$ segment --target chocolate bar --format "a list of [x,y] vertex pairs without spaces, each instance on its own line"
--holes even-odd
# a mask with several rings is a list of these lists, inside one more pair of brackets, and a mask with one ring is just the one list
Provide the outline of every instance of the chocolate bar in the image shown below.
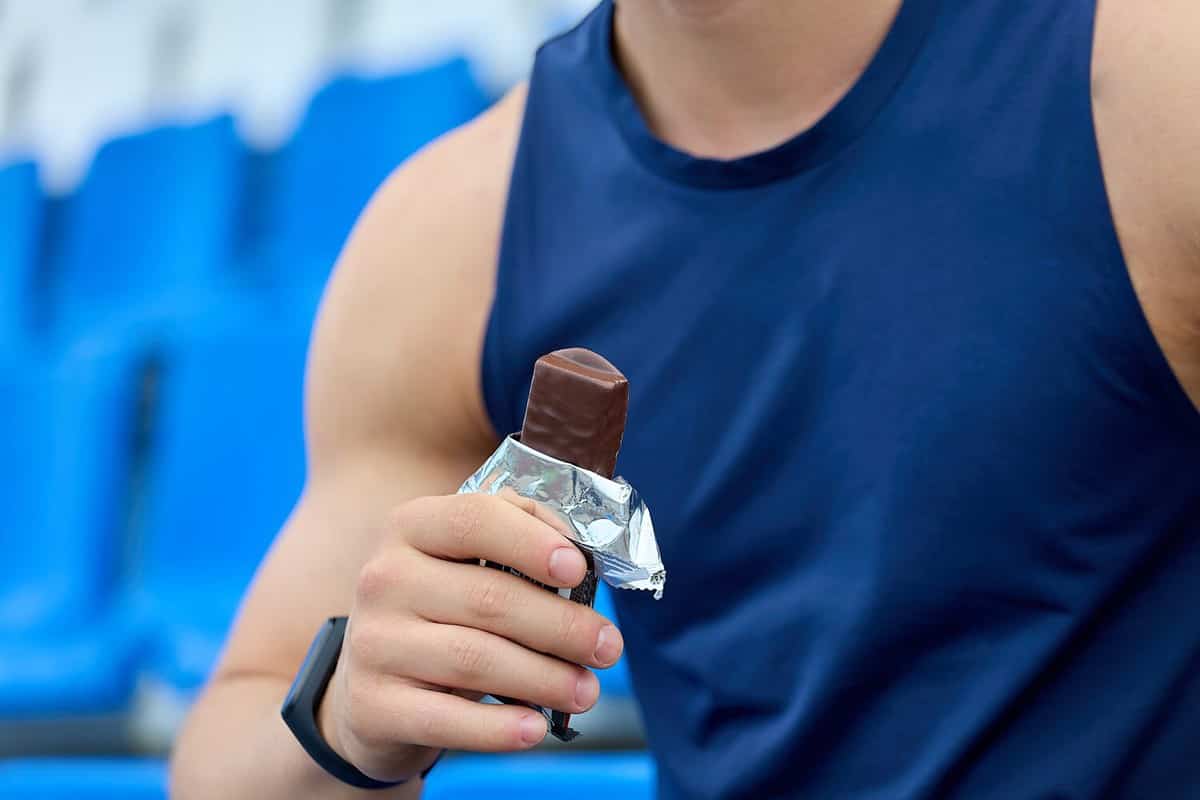
[[[546,455],[609,478],[613,477],[626,422],[628,403],[628,380],[617,368],[601,356],[585,348],[571,348],[556,351],[541,357],[535,364],[520,439],[523,444]],[[569,593],[569,599],[592,607],[598,582],[591,553],[581,548],[588,566],[583,581]],[[552,710],[550,718],[552,734],[565,741],[575,737],[569,726],[571,714]]]
[[[534,363],[520,439],[522,444],[548,456],[608,478],[612,477],[617,467],[617,456],[625,430],[625,416],[629,406],[629,381],[605,358],[580,346],[545,354]],[[583,581],[568,592],[540,584],[544,588],[590,608],[596,601],[596,566],[588,550],[580,548],[587,566]],[[579,734],[571,728],[571,715],[561,711],[549,711],[550,733],[566,743]],[[499,564],[486,563],[490,567],[521,574]],[[501,696],[502,702],[520,702]]]
[[609,478],[613,477],[624,430],[628,406],[628,382],[624,375],[600,355],[582,348],[571,348],[553,352],[540,358],[535,364],[521,435],[522,443],[544,454]]
[[[508,490],[533,499],[561,522],[561,529],[583,552],[588,569],[582,582],[571,590],[536,584],[589,607],[594,603],[598,577],[616,588],[653,591],[655,598],[661,597],[665,584],[665,570],[660,557],[648,508],[633,487],[622,479],[613,477],[628,406],[628,381],[610,362],[590,351],[574,347],[544,355],[535,364],[522,432],[505,438],[489,459],[461,485],[459,492],[497,494]],[[548,720],[550,733],[562,741],[571,741],[578,733],[569,727],[570,715],[540,707],[521,700],[496,696],[498,701],[536,707]],[[500,564],[481,562],[531,580],[518,571]]]

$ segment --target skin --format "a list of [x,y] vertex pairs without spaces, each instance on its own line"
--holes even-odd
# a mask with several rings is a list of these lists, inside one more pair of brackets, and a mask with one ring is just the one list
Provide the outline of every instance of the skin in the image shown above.
[[[343,653],[318,717],[329,744],[370,776],[388,780],[418,774],[442,747],[484,751],[522,751],[542,740],[545,725],[528,709],[472,703],[482,691],[516,695],[573,713],[592,706],[598,689],[588,667],[606,667],[620,654],[620,634],[598,615],[502,573],[460,562],[481,557],[501,561],[554,586],[574,585],[583,575],[583,560],[532,506],[515,499],[447,497],[499,440],[485,413],[478,373],[484,327],[492,295],[500,225],[524,98],[521,87],[475,121],[441,139],[395,171],[366,210],[336,267],[317,321],[306,389],[309,478],[305,492],[253,582],[214,677],[182,731],[172,765],[173,798],[417,797],[420,780],[386,792],[361,792],[335,782],[310,761],[280,721],[278,708],[316,630],[328,615],[351,615]],[[676,147],[709,157],[733,157],[768,147],[818,120],[847,91],[879,45],[898,7],[898,0],[624,0],[617,10],[617,53],[655,132]],[[1154,333],[1186,393],[1200,407],[1200,113],[1200,8],[1191,0],[1139,4],[1102,0],[1098,17],[1093,81],[1094,115],[1114,216],[1133,282]]]
[[1134,4],[1105,0],[1100,5],[1093,74],[1094,115],[1110,202],[1132,280],[1155,337],[1193,404],[1200,408],[1200,113],[1200,49],[1195,46],[1200,33],[1200,6],[1188,0],[1165,0],[1151,4]]

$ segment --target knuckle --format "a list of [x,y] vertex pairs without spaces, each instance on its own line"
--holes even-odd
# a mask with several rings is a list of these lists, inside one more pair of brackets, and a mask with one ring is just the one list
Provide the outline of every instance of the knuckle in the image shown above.
[[445,498],[432,496],[424,496],[411,499],[393,508],[389,513],[389,531],[403,542],[410,543],[416,533],[436,530],[436,522]]
[[375,557],[368,560],[359,571],[356,582],[355,591],[355,596],[360,603],[371,604],[386,596],[394,581],[393,574],[390,563],[379,557]]
[[560,610],[556,633],[558,646],[573,653],[580,649],[579,645],[587,627],[583,608],[577,604],[567,601]]
[[451,666],[455,676],[459,680],[479,678],[490,673],[494,664],[494,657],[490,650],[481,643],[468,637],[457,637],[450,642],[449,651]]
[[405,502],[393,507],[388,513],[387,519],[389,528],[392,532],[402,535],[413,527],[415,520],[419,515],[423,506],[424,497]]
[[484,507],[478,496],[464,495],[454,503],[446,519],[446,532],[461,551],[468,549],[472,543],[478,539],[482,528]]
[[531,498],[521,495],[510,489],[506,491],[505,499],[509,502],[527,513],[533,515],[536,511],[536,502]]
[[365,666],[379,664],[384,646],[383,639],[373,626],[357,621],[347,630],[345,648],[349,656],[348,665]]
[[468,589],[467,600],[470,612],[479,620],[494,621],[506,617],[515,605],[516,593],[509,582],[501,580],[502,575],[498,574],[474,581]]
[[577,681],[576,670],[564,664],[546,659],[542,669],[541,679],[542,691],[547,700],[552,707],[562,710],[569,710],[575,708],[575,689]]
[[444,722],[440,716],[426,713],[416,715],[416,734],[419,738],[416,741],[425,742],[435,741],[440,738],[444,724]]
[[526,568],[538,560],[535,554],[537,543],[532,541],[521,530],[513,530],[507,540],[507,557],[505,561],[505,565]]

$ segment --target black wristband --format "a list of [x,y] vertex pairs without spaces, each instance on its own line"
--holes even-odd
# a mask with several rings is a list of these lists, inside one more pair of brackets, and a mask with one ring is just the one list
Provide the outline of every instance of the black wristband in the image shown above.
[[[316,713],[338,661],[348,620],[345,616],[328,619],[318,632],[282,706],[283,719],[305,751],[326,772],[343,783],[362,789],[387,789],[403,784],[405,780],[390,782],[376,780],[364,774],[330,747],[320,732],[316,719]],[[436,761],[421,773],[422,778],[436,765]]]

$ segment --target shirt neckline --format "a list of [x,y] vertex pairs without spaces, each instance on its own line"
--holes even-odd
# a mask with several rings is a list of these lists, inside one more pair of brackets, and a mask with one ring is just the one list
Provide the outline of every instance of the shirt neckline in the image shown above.
[[848,92],[816,124],[771,148],[729,160],[695,157],[664,142],[653,135],[618,65],[613,52],[614,0],[605,0],[597,11],[600,15],[590,32],[593,38],[591,50],[604,84],[613,118],[627,144],[648,168],[678,182],[709,188],[745,188],[772,182],[795,174],[824,161],[863,134],[899,86],[923,46],[937,13],[939,0],[904,0],[889,30],[869,64]]

